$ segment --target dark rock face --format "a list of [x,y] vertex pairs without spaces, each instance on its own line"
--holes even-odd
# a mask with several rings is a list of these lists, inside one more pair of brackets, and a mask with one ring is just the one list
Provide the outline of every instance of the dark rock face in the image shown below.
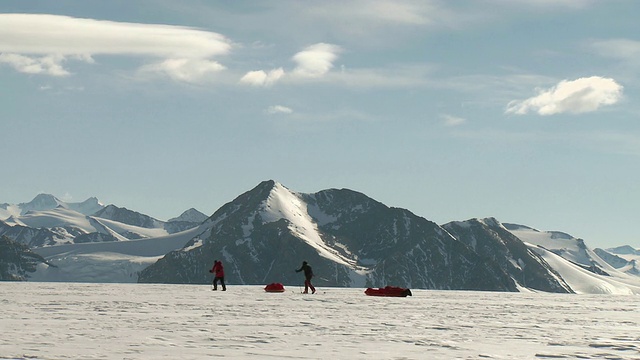
[[501,225],[496,219],[490,218],[481,220],[475,219],[462,222],[452,222],[442,226],[456,238],[470,247],[480,256],[491,260],[513,279],[523,286],[530,288],[547,292],[556,292],[560,293],[573,292],[570,288],[542,257],[532,251],[518,238]]
[[29,277],[29,273],[35,272],[38,264],[46,262],[44,258],[32,252],[28,246],[17,242],[5,236],[0,236],[0,281],[25,281]]
[[0,235],[5,236],[19,243],[32,247],[39,247],[51,245],[63,242],[69,242],[69,234],[73,234],[73,237],[84,233],[73,227],[33,228],[19,225],[10,226],[0,220]]
[[[475,248],[455,237],[441,227],[404,209],[390,208],[360,193],[346,189],[331,189],[312,194],[295,193],[272,181],[266,181],[222,207],[201,225],[201,235],[193,239],[182,249],[168,254],[140,274],[139,282],[196,283],[209,283],[213,277],[208,272],[216,258],[224,262],[227,282],[231,284],[260,284],[279,282],[291,285],[301,284],[304,276],[294,272],[304,260],[308,261],[315,273],[314,284],[321,286],[377,286],[394,285],[412,288],[517,291],[517,286],[504,261],[478,252]],[[526,250],[526,246],[515,238],[509,250],[518,253],[525,263],[531,263],[531,269],[522,274],[529,282],[535,282],[535,264],[540,267],[540,258]],[[555,284],[548,287],[561,291],[562,286]]]
[[94,214],[95,217],[97,217],[120,222],[121,223],[146,228],[152,228],[159,227],[161,222],[146,215],[124,208],[117,207],[113,205],[109,205]]

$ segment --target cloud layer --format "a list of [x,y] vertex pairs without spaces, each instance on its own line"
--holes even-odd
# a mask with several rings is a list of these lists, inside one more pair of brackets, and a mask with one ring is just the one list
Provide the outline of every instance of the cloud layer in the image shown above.
[[573,80],[563,80],[555,86],[551,88],[539,91],[538,95],[524,100],[514,100],[508,104],[506,112],[521,115],[534,112],[540,115],[550,115],[564,113],[582,113],[595,111],[602,106],[614,104],[618,102],[622,97],[623,87],[614,80],[610,78],[606,78],[595,76],[590,77]]
[[188,80],[193,78],[193,74],[200,74],[225,68],[211,58],[230,53],[232,45],[230,41],[220,34],[185,27],[149,24],[127,23],[41,14],[0,14],[0,44],[1,62],[11,66],[18,71],[28,73],[40,73],[55,76],[64,76],[70,73],[62,66],[67,59],[81,60],[91,62],[93,55],[129,55],[162,59],[157,64],[149,66],[147,70],[158,69],[177,79]]

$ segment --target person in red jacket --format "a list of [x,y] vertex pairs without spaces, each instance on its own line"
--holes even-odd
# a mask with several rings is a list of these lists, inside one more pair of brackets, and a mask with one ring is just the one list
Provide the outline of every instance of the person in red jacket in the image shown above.
[[226,286],[224,280],[224,269],[221,261],[215,260],[213,266],[211,270],[209,270],[210,273],[214,273],[213,285],[213,289],[211,290],[217,290],[217,285],[218,281],[221,281],[222,291],[226,291]]

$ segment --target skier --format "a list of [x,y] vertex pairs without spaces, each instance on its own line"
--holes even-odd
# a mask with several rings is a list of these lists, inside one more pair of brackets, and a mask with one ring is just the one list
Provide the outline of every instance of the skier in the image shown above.
[[305,279],[305,289],[303,293],[306,294],[308,293],[308,289],[310,288],[313,294],[317,291],[311,283],[311,280],[313,276],[313,272],[311,266],[309,266],[307,262],[303,261],[300,269],[294,270],[297,272],[304,271]]
[[222,291],[226,291],[226,286],[224,280],[224,269],[221,261],[215,260],[213,266],[211,270],[209,270],[210,273],[214,273],[213,285],[213,289],[211,290],[217,290],[217,285],[218,281],[221,281]]

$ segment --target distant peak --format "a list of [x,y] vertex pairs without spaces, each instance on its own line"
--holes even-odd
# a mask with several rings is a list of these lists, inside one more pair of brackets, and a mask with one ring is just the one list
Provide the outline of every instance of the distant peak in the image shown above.
[[615,254],[628,255],[640,255],[640,249],[636,249],[629,245],[625,245],[617,247],[606,249],[609,251]]
[[507,229],[511,231],[516,231],[521,230],[519,231],[525,230],[537,232],[541,232],[540,231],[531,227],[519,224],[507,223],[503,223],[503,226]]
[[69,207],[73,210],[77,211],[85,215],[92,215],[105,207],[96,197],[91,197],[80,203],[68,203]]
[[84,204],[98,204],[102,205],[98,199],[97,197],[91,197],[82,202]]
[[39,202],[37,203],[48,202],[59,202],[61,201],[54,196],[50,194],[42,193],[38,194],[31,202],[32,203]]
[[501,226],[502,225],[496,218],[492,217],[486,217],[488,218],[478,219],[478,221],[489,227]]
[[168,220],[168,222],[184,221],[187,222],[200,223],[204,221],[208,218],[206,215],[194,208],[190,208],[182,213],[179,217],[173,218]]
[[27,203],[19,204],[19,206],[21,209],[21,213],[24,214],[30,211],[36,210],[40,211],[45,210],[50,210],[55,208],[64,203],[51,194],[47,194],[41,193],[36,196],[33,200]]

